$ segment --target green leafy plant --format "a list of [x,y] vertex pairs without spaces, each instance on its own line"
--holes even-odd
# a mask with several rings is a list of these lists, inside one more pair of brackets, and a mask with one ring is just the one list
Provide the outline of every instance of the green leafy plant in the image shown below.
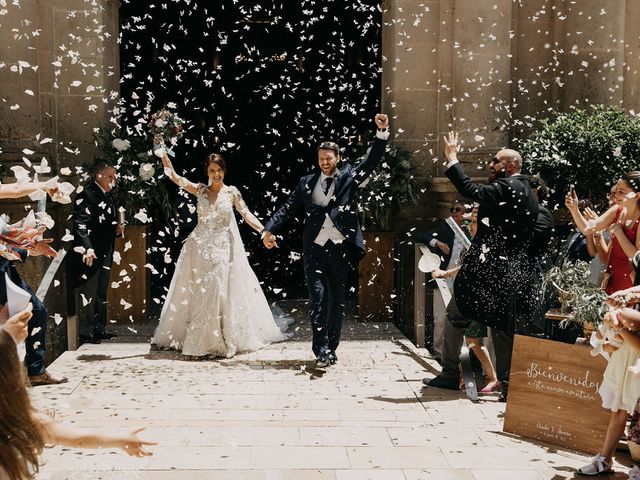
[[[413,174],[413,168],[410,162],[412,154],[408,151],[393,145],[386,152],[378,167],[358,191],[358,204],[363,215],[368,216],[384,231],[390,230],[393,212],[402,206],[416,204],[418,200],[418,187]],[[355,150],[359,157],[365,155],[371,138],[366,138]]]
[[524,160],[524,167],[527,172],[540,174],[552,189],[552,201],[561,205],[570,185],[574,184],[579,195],[589,198],[596,204],[603,202],[611,186],[620,176],[628,171],[640,169],[640,119],[617,107],[598,105],[594,105],[589,110],[577,109],[567,113],[556,112],[552,118],[541,121],[539,128],[518,146]]
[[107,128],[101,128],[94,135],[97,151],[94,162],[105,161],[115,166],[118,172],[118,180],[113,192],[114,198],[117,205],[125,208],[125,217],[129,225],[139,225],[147,223],[135,217],[142,209],[152,221],[160,220],[156,217],[160,215],[165,222],[175,213],[175,209],[171,201],[166,187],[162,178],[164,174],[162,166],[157,158],[152,154],[150,140],[143,135],[117,136],[114,131]]
[[542,288],[545,292],[549,287],[553,287],[558,292],[561,306],[561,313],[569,315],[565,322],[574,322],[582,325],[587,324],[597,325],[602,322],[602,318],[607,313],[608,308],[605,302],[607,297],[606,293],[599,287],[590,282],[591,271],[588,263],[579,261],[574,264],[566,263],[561,266],[555,266],[545,273],[542,284]]

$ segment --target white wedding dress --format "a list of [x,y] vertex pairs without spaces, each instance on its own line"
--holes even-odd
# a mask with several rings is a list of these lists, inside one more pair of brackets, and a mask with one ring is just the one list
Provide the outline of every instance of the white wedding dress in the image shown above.
[[249,223],[255,218],[248,209],[236,187],[223,186],[215,202],[210,204],[204,185],[199,185],[197,199],[198,224],[183,245],[152,343],[159,347],[181,350],[184,355],[232,357],[238,352],[255,351],[270,343],[285,340],[286,336],[275,322],[273,315],[256,276],[249,264],[233,211],[234,207]]

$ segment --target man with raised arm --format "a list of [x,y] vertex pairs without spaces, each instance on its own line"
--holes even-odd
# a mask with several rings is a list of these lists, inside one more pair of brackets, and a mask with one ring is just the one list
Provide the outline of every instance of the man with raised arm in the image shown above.
[[344,310],[346,284],[349,272],[356,267],[357,263],[364,255],[365,251],[361,229],[358,219],[355,199],[357,189],[377,167],[384,153],[388,136],[388,117],[384,114],[377,114],[374,119],[378,130],[368,155],[355,165],[344,165],[338,168],[340,157],[339,146],[333,142],[322,142],[317,149],[317,159],[320,171],[301,178],[293,194],[268,222],[262,234],[264,245],[270,249],[277,245],[275,235],[288,220],[304,212],[303,250],[304,270],[311,302],[312,350],[316,357],[315,367],[324,368],[337,362],[336,351],[339,343]]
[[465,173],[457,158],[460,147],[457,133],[451,132],[445,139],[445,155],[448,160],[446,174],[461,195],[478,203],[478,229],[455,280],[453,297],[448,306],[442,357],[442,374],[434,378],[422,380],[426,385],[439,388],[458,389],[458,360],[463,340],[463,332],[472,319],[491,327],[496,352],[496,373],[502,384],[502,397],[506,399],[508,385],[513,337],[520,308],[518,299],[528,294],[529,284],[520,280],[531,276],[527,272],[529,265],[526,254],[531,241],[539,211],[537,201],[526,176],[521,174],[522,158],[516,150],[501,149],[493,159],[490,165],[492,172],[487,185],[475,184]]

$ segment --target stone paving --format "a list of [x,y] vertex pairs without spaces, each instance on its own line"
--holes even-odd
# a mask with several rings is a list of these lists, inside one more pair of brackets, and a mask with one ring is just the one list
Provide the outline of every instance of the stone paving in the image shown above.
[[[82,346],[77,352],[67,352],[49,367],[52,374],[69,376],[69,384],[32,389],[34,399],[40,407],[52,410],[58,420],[86,428],[129,430],[145,425],[144,437],[158,441],[151,458],[131,458],[116,450],[81,450],[57,447],[46,450],[39,480],[139,479],[144,480],[237,480],[450,480],[555,479],[574,478],[573,469],[589,460],[585,456],[501,433],[504,407],[492,394],[474,405],[462,393],[422,388],[421,378],[437,374],[438,366],[425,350],[417,349],[390,324],[364,324],[348,321],[337,364],[324,372],[313,369],[305,317],[301,314],[293,328],[295,334],[289,341],[227,360],[187,361],[167,352],[149,352],[148,343],[109,343]],[[628,478],[624,473],[603,478]],[[621,473],[629,468],[615,465]]]

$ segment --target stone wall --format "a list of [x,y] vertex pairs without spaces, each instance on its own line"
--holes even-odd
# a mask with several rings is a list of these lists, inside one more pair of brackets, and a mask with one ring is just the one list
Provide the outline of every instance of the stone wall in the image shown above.
[[392,115],[396,143],[414,152],[414,164],[424,195],[418,207],[401,211],[395,230],[402,231],[429,221],[432,217],[445,214],[449,201],[457,197],[443,174],[442,136],[451,128],[460,131],[465,148],[461,158],[471,176],[487,177],[482,165],[498,150],[531,132],[532,120],[546,117],[550,109],[566,110],[572,107],[600,103],[620,105],[640,113],[640,21],[640,3],[633,0],[615,2],[552,0],[495,0],[489,3],[470,0],[384,0],[383,5],[383,76],[382,85],[384,110]]
[[[25,165],[23,158],[36,164],[46,157],[55,175],[65,166],[74,173],[63,180],[78,182],[74,167],[91,162],[93,129],[107,122],[119,89],[118,24],[119,1],[110,0],[31,0],[18,3],[7,2],[7,6],[0,9],[0,112],[0,146],[3,151],[0,162],[6,166]],[[56,220],[56,227],[48,234],[55,239],[54,248],[69,248],[69,244],[62,244],[59,240],[70,227],[69,218],[71,207],[49,204],[46,211]],[[52,315],[58,313],[66,319],[64,265],[57,277],[60,284],[52,287],[45,301]],[[43,258],[32,258],[18,268],[35,290],[51,261]],[[13,220],[19,220],[27,210],[36,206],[27,199],[0,202],[0,212],[9,214]],[[52,320],[50,327],[51,356],[66,345],[66,331],[64,322],[57,326]],[[14,179],[4,178],[6,184]]]

